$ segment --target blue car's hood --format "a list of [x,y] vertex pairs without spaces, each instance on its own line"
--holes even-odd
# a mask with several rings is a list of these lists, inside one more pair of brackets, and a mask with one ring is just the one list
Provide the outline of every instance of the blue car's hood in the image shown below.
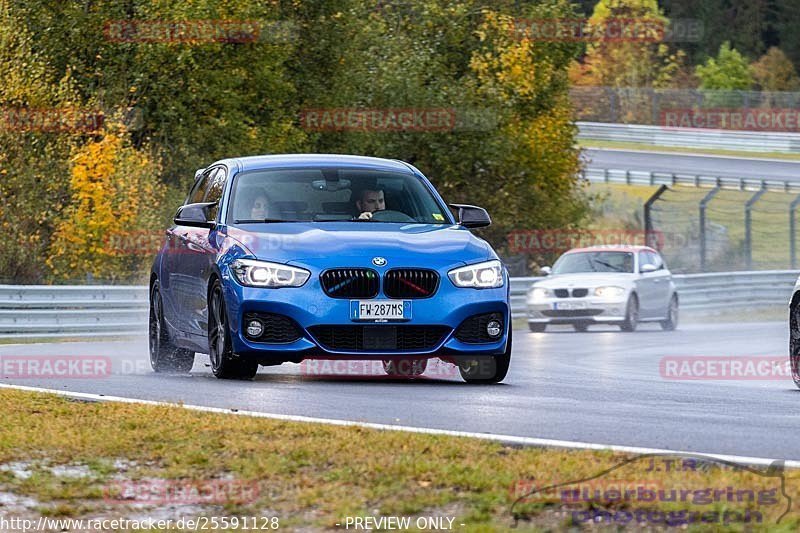
[[463,263],[472,263],[496,257],[489,244],[467,230],[457,226],[433,224],[412,224],[369,222],[341,222],[309,223],[284,223],[251,224],[228,228],[229,235],[246,246],[253,255],[260,259],[286,263],[301,263],[332,267],[335,263],[356,265],[369,264],[374,256],[380,256],[386,258],[389,266],[428,266],[433,267]]

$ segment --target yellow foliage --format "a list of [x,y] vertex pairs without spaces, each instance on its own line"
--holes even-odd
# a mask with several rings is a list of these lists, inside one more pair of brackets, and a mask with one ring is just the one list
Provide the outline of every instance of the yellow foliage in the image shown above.
[[159,222],[159,206],[164,194],[164,186],[158,182],[159,166],[144,150],[136,150],[126,141],[125,133],[106,130],[101,138],[90,141],[78,149],[71,159],[71,203],[67,206],[63,220],[59,223],[54,234],[47,263],[56,279],[72,279],[90,274],[96,278],[111,281],[133,277],[145,267],[149,257],[145,250],[123,249],[110,244],[124,242],[124,237],[154,229]]

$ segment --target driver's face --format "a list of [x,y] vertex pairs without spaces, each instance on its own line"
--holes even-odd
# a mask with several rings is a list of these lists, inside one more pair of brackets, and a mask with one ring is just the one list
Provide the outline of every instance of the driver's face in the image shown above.
[[385,202],[384,193],[382,190],[378,191],[368,191],[363,192],[361,200],[358,203],[359,210],[363,212],[369,211],[370,212],[385,210]]

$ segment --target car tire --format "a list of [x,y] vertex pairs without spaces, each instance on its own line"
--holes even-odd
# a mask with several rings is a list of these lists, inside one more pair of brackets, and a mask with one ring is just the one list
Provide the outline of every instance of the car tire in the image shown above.
[[673,331],[677,328],[679,316],[678,300],[677,296],[673,295],[670,302],[667,312],[668,319],[660,321],[660,327],[665,331]]
[[793,381],[798,388],[800,388],[800,304],[797,303],[790,308],[789,327],[790,325],[789,341],[790,367]]
[[499,355],[482,355],[475,358],[462,360],[458,362],[458,366],[462,379],[470,384],[488,384],[499,383],[506,377],[510,362],[512,350],[512,331],[510,323],[509,325],[508,339],[505,352]]
[[632,294],[629,298],[626,307],[626,313],[624,322],[620,326],[621,331],[632,332],[636,330],[639,318],[639,304],[637,294]]
[[383,360],[383,368],[387,375],[394,377],[417,377],[423,374],[427,367],[428,359],[393,359],[391,360]]
[[545,323],[528,323],[529,330],[532,332],[543,332],[546,330],[547,324]]
[[223,289],[221,282],[217,279],[213,284],[208,303],[208,339],[212,373],[219,379],[251,379],[256,375],[258,368],[258,362],[248,361],[237,358],[233,353]]
[[573,327],[576,332],[586,332],[588,329],[589,325],[586,323],[575,323],[574,322]]
[[171,340],[163,316],[163,301],[161,297],[159,281],[155,280],[152,285],[150,291],[148,341],[151,366],[155,372],[187,373],[193,368],[195,352],[177,347]]

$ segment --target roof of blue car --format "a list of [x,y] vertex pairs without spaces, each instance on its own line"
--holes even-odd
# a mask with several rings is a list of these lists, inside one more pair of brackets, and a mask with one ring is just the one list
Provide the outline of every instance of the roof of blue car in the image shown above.
[[335,154],[281,154],[279,155],[261,155],[227,159],[220,162],[239,166],[243,171],[274,167],[349,167],[378,168],[398,171],[411,172],[410,167],[400,161],[373,157]]

